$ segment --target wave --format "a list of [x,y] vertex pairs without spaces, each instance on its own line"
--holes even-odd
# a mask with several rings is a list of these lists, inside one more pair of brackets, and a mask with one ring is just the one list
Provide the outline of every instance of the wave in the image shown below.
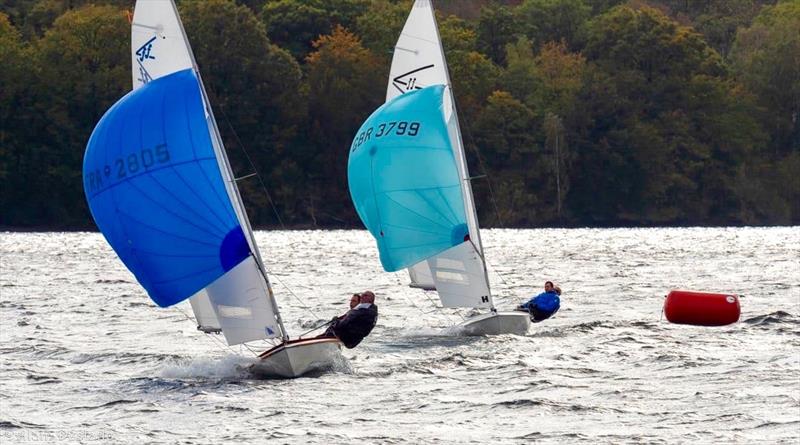
[[44,428],[44,425],[43,425],[21,421],[12,422],[14,421],[6,421],[0,420],[0,429],[17,429],[40,428]]
[[57,383],[61,383],[61,380],[55,377],[41,375],[29,374],[26,377],[27,380],[31,381],[31,384],[35,385],[50,384]]
[[247,379],[250,375],[249,368],[259,360],[255,357],[249,357],[231,354],[223,357],[196,357],[187,359],[185,358],[173,360],[161,367],[158,371],[158,375],[163,378],[172,379],[216,379],[239,380]]
[[768,314],[752,317],[745,320],[742,322],[752,326],[761,327],[769,327],[773,325],[787,324],[796,325],[800,325],[800,318],[784,311],[777,311]]
[[70,410],[91,410],[114,407],[118,405],[123,405],[139,403],[142,401],[138,400],[122,399],[117,399],[99,405],[89,406],[79,406],[71,407]]
[[173,354],[149,353],[123,352],[103,352],[101,353],[78,353],[71,358],[70,362],[74,364],[82,364],[94,362],[109,362],[118,365],[143,364],[156,362],[159,363],[170,360],[175,360],[181,358],[181,356]]

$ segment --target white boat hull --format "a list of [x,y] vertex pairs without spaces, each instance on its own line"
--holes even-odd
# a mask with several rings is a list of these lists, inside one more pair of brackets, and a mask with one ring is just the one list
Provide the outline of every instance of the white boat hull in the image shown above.
[[460,335],[474,336],[512,334],[519,335],[526,335],[531,324],[528,312],[510,311],[507,312],[492,312],[471,317],[456,326]]
[[310,372],[332,370],[346,361],[341,353],[341,342],[335,338],[312,338],[291,341],[280,345],[262,354],[259,361],[251,367],[250,371],[259,376],[285,378],[297,378]]

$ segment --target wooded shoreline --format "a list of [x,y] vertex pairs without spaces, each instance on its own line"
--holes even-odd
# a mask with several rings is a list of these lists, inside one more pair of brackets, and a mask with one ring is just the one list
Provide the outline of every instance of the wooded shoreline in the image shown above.
[[[800,224],[800,5],[800,0],[742,0],[695,2],[679,0],[571,0],[445,1],[435,2],[458,107],[470,170],[473,176],[488,175],[472,183],[481,225],[486,228],[783,226]],[[259,172],[268,195],[256,178],[238,183],[253,226],[294,230],[360,228],[347,188],[347,157],[351,141],[364,119],[384,101],[392,49],[412,4],[405,0],[208,0],[177,2],[237,178]],[[0,153],[0,230],[81,230],[94,228],[83,193],[82,160],[89,134],[105,111],[131,88],[130,12],[133,0],[0,0]]]

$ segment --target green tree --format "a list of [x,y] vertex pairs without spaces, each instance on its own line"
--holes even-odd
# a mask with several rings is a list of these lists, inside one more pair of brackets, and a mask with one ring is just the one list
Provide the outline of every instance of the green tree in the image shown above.
[[[748,192],[755,220],[770,219],[764,210],[760,210],[758,204],[775,201],[768,191],[775,191],[780,201],[790,203],[780,222],[797,221],[800,216],[800,186],[796,169],[800,155],[800,32],[800,1],[794,0],[763,8],[750,27],[739,29],[731,55],[733,68],[736,75],[757,97],[763,111],[760,115],[763,126],[770,135],[770,162],[748,166],[755,176],[764,179],[766,192],[762,192],[754,186],[748,186]],[[781,206],[777,203],[771,206],[779,215]]]
[[552,113],[559,115],[565,115],[570,113],[575,105],[576,96],[582,86],[585,61],[582,55],[569,52],[564,41],[560,43],[550,42],[543,45],[540,52],[534,60],[534,77],[535,87],[532,92],[532,103],[539,109],[541,114]]
[[0,66],[0,142],[0,216],[0,225],[11,225],[24,224],[32,219],[33,215],[29,214],[31,205],[26,201],[26,195],[33,191],[24,185],[26,181],[20,176],[33,171],[34,167],[28,164],[32,161],[30,139],[32,135],[26,131],[30,128],[27,121],[30,116],[30,90],[27,76],[31,69],[30,59],[19,32],[11,23],[7,15],[0,13],[0,60],[4,61]]
[[591,13],[591,7],[582,0],[526,0],[516,8],[516,13],[522,25],[526,35],[538,46],[545,42],[565,40],[572,49],[580,48],[582,39],[580,35],[581,28],[589,18]]
[[767,126],[772,134],[774,150],[782,155],[800,149],[800,31],[800,1],[788,1],[772,7],[765,7],[755,20],[751,27],[740,30],[736,38],[732,59],[735,74],[758,96],[760,104],[767,110]]
[[527,103],[533,101],[531,94],[536,87],[536,70],[532,42],[526,37],[523,36],[518,38],[516,42],[506,45],[506,53],[507,67],[503,72],[499,82],[504,90],[508,91],[517,99]]
[[477,27],[477,44],[478,50],[485,54],[495,63],[499,65],[505,65],[506,61],[506,46],[511,43],[517,40],[520,26],[516,21],[516,17],[510,7],[492,1],[489,5],[485,6],[481,9],[481,13]]
[[726,1],[708,2],[705,10],[693,20],[696,29],[704,35],[709,44],[724,57],[728,56],[738,29],[749,25],[761,7],[760,2],[753,0],[730,0]]
[[530,41],[523,37],[515,43],[507,47],[508,66],[501,78],[501,85],[510,91],[540,116],[544,116],[548,112],[563,116],[569,114],[575,103],[576,96],[582,87],[586,61],[582,55],[569,52],[564,41],[560,43],[549,42],[542,46],[540,53],[534,56]]
[[543,216],[540,212],[542,198],[548,191],[541,186],[542,172],[536,168],[539,164],[540,150],[531,130],[536,124],[532,111],[506,91],[494,91],[487,100],[487,104],[474,123],[475,141],[486,160],[488,180],[473,181],[476,197],[482,203],[478,207],[483,225],[496,226],[518,226],[543,223]]
[[347,28],[353,28],[357,18],[368,5],[368,0],[269,0],[263,7],[262,16],[269,38],[278,45],[289,50],[299,60],[303,60],[313,49],[312,43],[317,40],[320,36],[330,34],[336,25],[341,25]]
[[495,89],[500,70],[487,56],[474,51],[453,51],[448,54],[448,64],[458,108],[463,120],[470,121],[475,118],[483,106],[488,95]]
[[347,158],[352,137],[363,122],[382,102],[388,68],[370,51],[363,47],[358,37],[338,25],[330,35],[321,37],[313,43],[316,50],[307,57],[307,73],[310,102],[310,138],[316,149],[313,158],[302,160],[299,165],[312,166],[309,181],[306,187],[312,195],[309,198],[309,213],[313,215],[313,219],[324,224],[354,224],[357,219],[350,203],[347,182]]
[[487,97],[495,89],[496,80],[500,72],[499,68],[485,55],[475,50],[477,43],[477,34],[471,25],[466,21],[452,15],[444,19],[438,18],[440,34],[458,107],[463,121],[469,122],[476,117]]
[[447,53],[457,51],[467,52],[476,50],[477,46],[477,34],[471,23],[456,16],[450,15],[443,19],[439,16],[437,19],[439,31],[443,47]]
[[586,54],[593,65],[579,98],[582,113],[575,116],[573,146],[579,158],[573,171],[574,180],[569,199],[571,210],[597,222],[638,221],[657,223],[704,221],[725,224],[736,222],[741,204],[733,179],[737,177],[737,165],[752,155],[752,148],[761,146],[762,134],[753,117],[755,110],[752,101],[724,77],[725,72],[720,58],[697,33],[672,21],[654,9],[617,7],[593,20],[588,26]]
[[367,9],[357,17],[354,29],[361,39],[363,45],[380,57],[390,60],[393,51],[410,9],[411,2],[405,1],[394,3],[383,0],[371,0]]
[[37,148],[35,171],[25,172],[36,181],[43,181],[48,193],[42,197],[42,208],[34,211],[45,222],[67,225],[83,225],[89,220],[82,189],[81,170],[84,148],[94,126],[109,107],[130,88],[130,63],[129,24],[123,11],[111,6],[90,6],[70,11],[59,17],[41,39],[36,42],[34,56],[37,66],[35,106],[45,119],[36,142],[32,141]]
[[588,40],[585,52],[586,57],[604,64],[608,71],[635,70],[645,75],[647,81],[652,81],[658,77],[685,77],[697,73],[720,75],[724,73],[721,58],[703,39],[700,34],[669,19],[655,9],[644,7],[638,10],[627,7],[618,7],[592,20],[588,27]]
[[[269,174],[287,152],[305,115],[307,100],[301,86],[301,69],[289,53],[270,43],[263,26],[250,9],[229,0],[207,0],[202,2],[185,2],[181,8],[181,14],[211,101],[235,174],[244,176],[256,170],[267,188],[274,186]],[[273,211],[260,182],[255,178],[239,183],[250,216],[257,224],[276,223]]]
[[8,10],[13,11],[15,16],[14,20],[26,39],[41,37],[48,28],[52,26],[55,20],[67,11],[79,9],[89,4],[114,6],[120,8],[133,8],[134,0],[0,0],[0,10]]

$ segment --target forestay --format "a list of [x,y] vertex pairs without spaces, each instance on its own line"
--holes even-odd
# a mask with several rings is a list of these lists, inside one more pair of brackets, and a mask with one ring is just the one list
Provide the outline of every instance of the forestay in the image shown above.
[[[465,248],[450,252],[446,260],[439,261],[435,258],[414,265],[408,270],[414,287],[437,290],[443,305],[451,307],[492,307],[491,297],[483,259],[479,229],[457,114],[454,103],[449,75],[432,5],[429,0],[416,0],[395,47],[386,96],[387,101],[405,93],[433,85],[447,85],[443,101],[444,113],[457,167],[471,242]],[[459,285],[455,285],[454,274],[460,274]],[[461,265],[456,269],[452,268],[455,262]],[[476,275],[465,271],[480,271]]]

